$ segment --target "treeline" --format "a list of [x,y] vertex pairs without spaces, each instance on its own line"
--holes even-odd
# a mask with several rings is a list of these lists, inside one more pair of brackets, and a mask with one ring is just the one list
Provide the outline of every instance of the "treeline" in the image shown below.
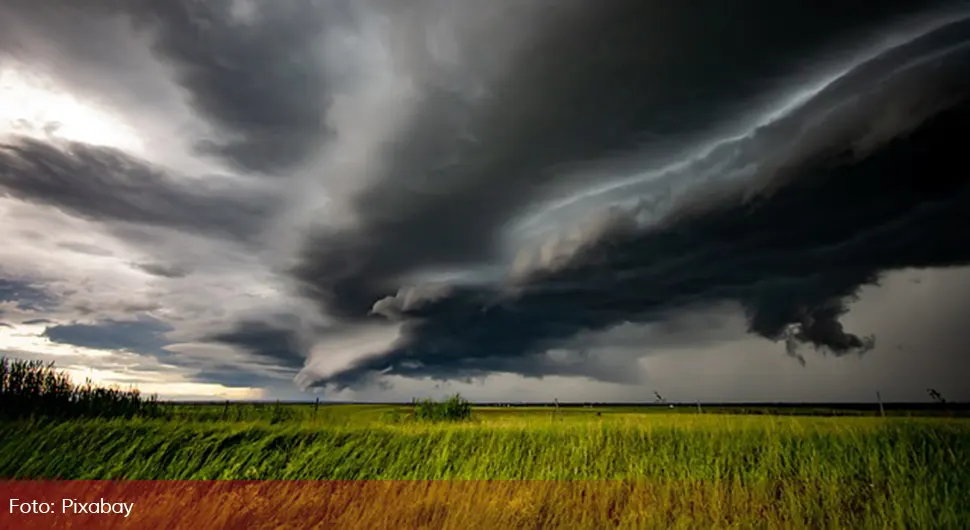
[[156,396],[146,398],[136,389],[107,388],[93,385],[89,380],[82,385],[74,384],[68,374],[55,368],[53,362],[46,364],[40,361],[13,360],[0,356],[0,419],[49,418],[65,419],[86,418],[129,418],[137,416],[161,416],[162,410]]

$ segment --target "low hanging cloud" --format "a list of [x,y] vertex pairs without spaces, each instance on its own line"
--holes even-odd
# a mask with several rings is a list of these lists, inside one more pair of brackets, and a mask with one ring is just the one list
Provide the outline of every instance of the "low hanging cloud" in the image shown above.
[[46,327],[43,336],[54,342],[94,349],[120,350],[161,357],[169,355],[163,348],[170,343],[163,335],[173,329],[165,323],[145,316],[131,321],[105,321],[92,324],[76,324],[54,325]]
[[295,372],[302,368],[306,361],[307,342],[298,329],[299,324],[291,318],[283,318],[282,321],[241,321],[231,329],[205,337],[206,341],[240,347],[252,354],[259,360],[289,369]]
[[[623,1],[597,7],[567,3],[556,14],[534,20],[536,28],[504,55],[503,68],[474,76],[479,82],[474,88],[444,90],[434,85],[423,92],[401,134],[373,145],[373,155],[383,163],[364,188],[347,200],[354,219],[349,228],[321,228],[308,238],[294,272],[306,295],[319,300],[322,311],[348,319],[365,319],[374,301],[396,291],[408,276],[426,269],[465,268],[499,259],[508,226],[564,186],[595,187],[600,183],[575,175],[592,166],[609,166],[615,158],[641,150],[662,149],[703,137],[707,130],[748,109],[769,90],[778,91],[795,63],[818,69],[811,61],[824,45],[863,31],[886,30],[887,20],[906,11],[880,4],[863,14],[854,8],[832,9],[805,4],[781,6],[758,1],[738,6],[712,8],[701,18],[692,9],[664,7],[651,2]],[[503,19],[491,32],[515,34],[508,19]],[[472,55],[462,65],[472,73],[479,64]]]
[[[652,219],[640,208],[619,209],[558,245],[546,244],[509,284],[457,287],[450,295],[425,297],[419,305],[406,293],[378,301],[373,310],[401,322],[403,338],[388,350],[316,381],[318,385],[342,388],[374,374],[441,378],[507,371],[510,366],[544,365],[530,372],[556,376],[560,368],[544,354],[583,332],[606,330],[626,322],[659,322],[693,306],[734,301],[744,309],[750,332],[775,341],[787,341],[790,354],[802,343],[839,355],[871,349],[875,339],[848,333],[840,322],[859,287],[875,283],[885,271],[914,267],[945,267],[970,263],[965,241],[970,192],[965,174],[953,170],[965,164],[961,139],[970,133],[970,25],[959,22],[945,25],[848,72],[797,112],[733,145],[737,157],[727,165],[760,166],[743,182],[675,197],[667,214]],[[759,140],[775,145],[771,151],[758,150]]]

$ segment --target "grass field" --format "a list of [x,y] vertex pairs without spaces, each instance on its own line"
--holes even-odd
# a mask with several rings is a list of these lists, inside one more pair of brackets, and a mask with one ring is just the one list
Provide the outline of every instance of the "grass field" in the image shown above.
[[[0,423],[0,476],[7,478],[124,479],[449,480],[445,482],[357,483],[363,508],[329,511],[341,527],[464,527],[470,512],[481,527],[659,527],[970,528],[970,420],[960,418],[779,416],[673,412],[629,408],[565,409],[557,415],[547,408],[476,408],[470,421],[430,423],[407,420],[407,406],[185,405],[170,410],[167,419],[84,419],[46,422],[23,420]],[[305,510],[343,498],[332,491],[324,497],[295,495],[283,482],[262,494],[263,502],[277,494],[290,510]]]

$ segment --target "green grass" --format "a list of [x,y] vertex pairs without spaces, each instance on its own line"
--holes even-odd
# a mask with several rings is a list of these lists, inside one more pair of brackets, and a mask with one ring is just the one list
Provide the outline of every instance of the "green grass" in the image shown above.
[[[704,504],[704,498],[739,491],[775,511],[775,521],[797,521],[806,526],[968,527],[970,488],[970,421],[957,418],[814,417],[665,413],[621,409],[576,409],[554,414],[551,409],[476,408],[469,422],[431,422],[407,419],[412,407],[349,405],[331,406],[240,406],[184,406],[171,410],[180,420],[145,419],[0,422],[0,478],[120,479],[541,479],[621,479],[657,485],[680,503],[688,493]],[[739,506],[713,507],[719,514],[745,511]],[[289,407],[286,422],[270,420]],[[212,420],[212,415],[246,418],[250,420]]]
[[588,413],[564,414],[555,419],[547,411],[482,411],[475,420],[462,424],[439,424],[410,421],[392,425],[381,420],[390,407],[322,407],[324,420],[271,424],[267,422],[179,422],[152,420],[83,420],[47,423],[9,422],[0,425],[0,476],[9,477],[204,479],[251,478],[300,479],[607,479],[636,478],[730,480],[770,479],[893,482],[947,478],[964,488],[970,479],[964,457],[970,453],[970,421],[952,419],[809,418],[611,413],[600,416]]

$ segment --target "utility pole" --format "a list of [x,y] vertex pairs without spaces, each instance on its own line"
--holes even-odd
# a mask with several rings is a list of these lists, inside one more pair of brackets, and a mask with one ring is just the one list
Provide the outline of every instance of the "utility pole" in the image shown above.
[[885,418],[885,413],[883,404],[880,393],[877,391],[876,393],[879,406],[880,415]]

